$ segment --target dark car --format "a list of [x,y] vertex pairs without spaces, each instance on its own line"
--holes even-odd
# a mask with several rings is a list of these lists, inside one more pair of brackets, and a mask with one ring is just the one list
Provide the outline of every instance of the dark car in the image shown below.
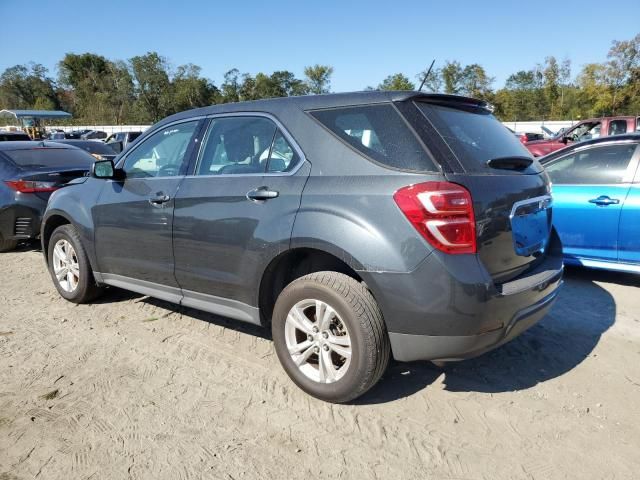
[[95,130],[91,130],[81,135],[81,139],[84,140],[105,140],[107,137],[107,133],[103,131]]
[[32,141],[28,134],[21,132],[4,131],[0,131],[0,142],[9,141]]
[[56,143],[70,145],[85,150],[97,160],[113,160],[117,155],[111,147],[102,142],[98,142],[90,140],[68,140],[57,140]]
[[90,302],[107,284],[251,323],[271,326],[276,352],[288,375],[305,391],[326,401],[345,402],[363,394],[382,377],[391,353],[396,360],[458,360],[475,356],[509,341],[543,318],[555,299],[562,276],[562,246],[551,224],[551,201],[548,177],[519,141],[495,119],[486,103],[469,98],[413,92],[367,92],[276,99],[213,106],[175,114],[152,127],[113,163],[108,161],[94,163],[93,175],[52,194],[42,227],[42,249],[59,295],[73,302]]
[[143,132],[137,131],[131,131],[129,132],[123,132],[115,133],[106,138],[105,143],[109,145],[116,153],[120,153],[124,150],[138,138]]
[[90,169],[94,157],[75,147],[48,142],[21,142],[0,142],[0,252],[5,252],[15,248],[19,240],[34,238],[39,235],[41,218],[51,193],[73,179],[85,175]]
[[640,168],[640,133],[606,137],[578,143],[540,159],[553,183],[554,209],[553,222],[563,242],[565,263],[575,265],[635,273],[640,273]]
[[83,129],[79,130],[76,130],[65,132],[65,138],[70,139],[82,139],[82,136],[92,131],[93,130],[87,129]]

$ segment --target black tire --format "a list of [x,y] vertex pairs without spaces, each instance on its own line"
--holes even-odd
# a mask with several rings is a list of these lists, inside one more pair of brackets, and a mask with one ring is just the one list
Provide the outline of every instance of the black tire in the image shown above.
[[6,240],[0,233],[0,253],[4,252],[8,252],[13,250],[17,247],[18,241],[16,240]]
[[[348,402],[362,395],[378,382],[388,365],[390,356],[390,345],[386,328],[382,314],[370,291],[365,286],[347,275],[335,272],[326,271],[306,275],[290,283],[281,293],[276,302],[272,319],[272,334],[276,352],[285,371],[297,386],[309,394],[322,400],[334,403],[343,403]],[[320,300],[332,307],[345,325],[351,339],[351,362],[343,376],[333,383],[321,383],[310,378],[298,368],[288,350],[285,335],[285,326],[287,317],[291,309],[299,302],[311,299]]]
[[[76,229],[71,225],[64,225],[57,228],[50,237],[48,248],[48,268],[55,286],[61,296],[67,300],[76,303],[88,303],[95,299],[103,292],[103,288],[97,285],[85,250]],[[74,250],[78,265],[79,276],[76,288],[72,291],[67,291],[62,287],[55,274],[53,265],[54,249],[57,243],[62,240],[65,240],[70,243]]]

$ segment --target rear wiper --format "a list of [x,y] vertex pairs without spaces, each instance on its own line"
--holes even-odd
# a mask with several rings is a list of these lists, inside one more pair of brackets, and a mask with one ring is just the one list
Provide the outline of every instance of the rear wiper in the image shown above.
[[500,157],[488,160],[486,163],[490,168],[502,169],[515,170],[524,170],[530,166],[533,162],[532,158],[525,156],[510,156],[506,157]]

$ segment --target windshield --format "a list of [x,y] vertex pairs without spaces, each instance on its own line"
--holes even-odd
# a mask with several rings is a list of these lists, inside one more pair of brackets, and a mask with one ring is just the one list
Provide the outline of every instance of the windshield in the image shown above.
[[523,157],[532,158],[530,153],[522,144],[519,139],[500,123],[491,113],[484,109],[476,107],[462,107],[420,102],[415,103],[420,110],[431,123],[467,171],[473,171],[492,170],[486,165],[489,160],[501,158]]
[[3,153],[9,157],[15,164],[24,169],[48,167],[63,168],[84,168],[89,169],[95,159],[87,153],[79,149],[63,148],[36,148],[34,149],[25,149],[5,151]]

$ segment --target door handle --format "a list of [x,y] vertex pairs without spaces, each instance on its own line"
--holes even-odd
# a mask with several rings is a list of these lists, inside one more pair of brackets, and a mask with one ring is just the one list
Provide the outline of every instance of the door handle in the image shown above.
[[276,198],[280,195],[278,191],[269,190],[268,187],[260,187],[250,191],[245,195],[249,200],[258,201],[264,201],[270,199]]
[[589,203],[592,203],[601,206],[605,206],[615,204],[619,204],[621,200],[617,199],[613,199],[605,195],[602,195],[598,197],[593,199],[589,199]]
[[169,201],[170,197],[167,195],[158,195],[158,196],[150,198],[148,202],[155,206],[159,206]]

